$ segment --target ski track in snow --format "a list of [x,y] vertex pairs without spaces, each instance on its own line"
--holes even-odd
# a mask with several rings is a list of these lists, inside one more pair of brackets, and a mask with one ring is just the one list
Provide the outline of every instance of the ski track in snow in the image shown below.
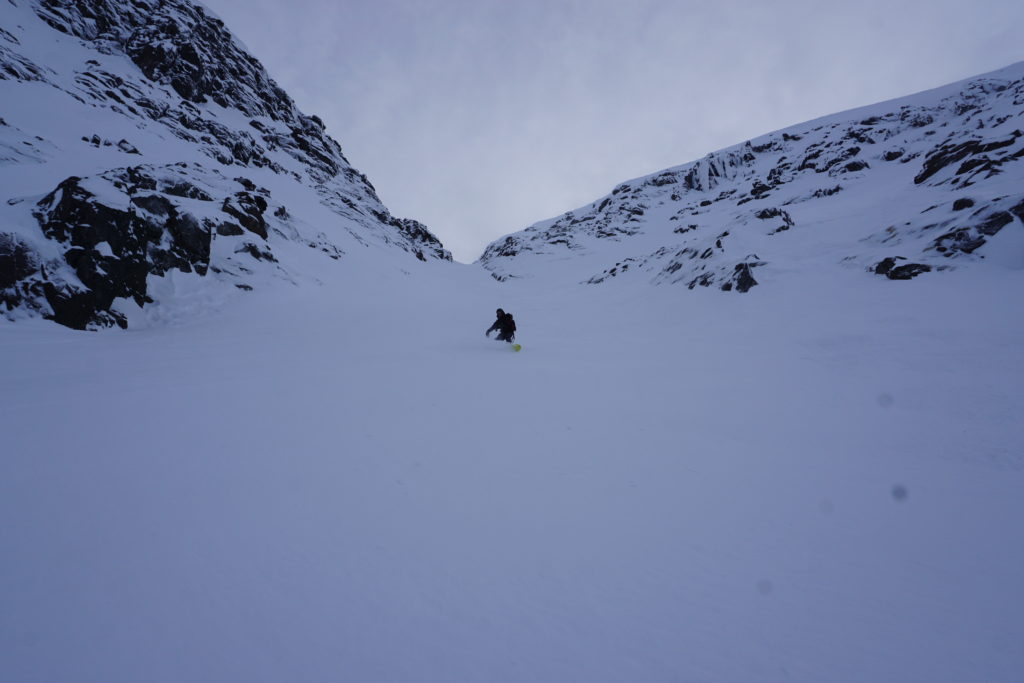
[[[125,332],[80,333],[37,321],[0,324],[0,427],[4,443],[0,474],[0,602],[0,679],[14,681],[342,680],[347,681],[1016,681],[1024,668],[1022,455],[1020,374],[1024,345],[1016,297],[991,292],[1021,292],[1020,271],[959,272],[898,285],[855,272],[814,275],[742,295],[672,288],[539,288],[523,282],[500,285],[470,266],[424,266],[415,274],[353,265],[322,286],[252,292],[216,317]],[[483,337],[497,305],[517,315],[522,353]]]

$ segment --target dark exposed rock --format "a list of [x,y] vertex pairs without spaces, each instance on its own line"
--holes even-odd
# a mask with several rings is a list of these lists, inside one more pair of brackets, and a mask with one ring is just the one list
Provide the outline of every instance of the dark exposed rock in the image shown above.
[[421,223],[413,219],[405,218],[401,219],[389,216],[385,223],[398,231],[412,246],[412,250],[418,259],[425,260],[423,256],[426,252],[438,259],[451,261],[451,254],[444,249],[440,241]]
[[241,177],[236,177],[234,180],[243,186],[246,191],[252,192],[256,192],[256,186],[254,182],[247,178]]
[[1014,221],[1014,212],[1021,210],[1024,214],[1024,202],[1008,211],[996,211],[989,214],[980,222],[972,226],[960,227],[946,233],[934,240],[933,245],[937,251],[949,257],[962,253],[970,254],[986,243],[988,237],[995,235],[1003,228]]
[[816,190],[811,196],[814,198],[820,198],[833,195],[839,192],[843,189],[841,185],[837,185],[832,188],[824,188]]
[[47,82],[48,70],[3,45],[0,45],[0,80],[34,81]]
[[157,194],[132,197],[130,202],[136,205],[155,215],[162,217],[167,217],[174,213],[174,205],[167,199],[161,195]]
[[861,144],[874,144],[875,140],[870,135],[868,129],[863,129],[849,128],[843,138],[853,140]]
[[770,170],[767,176],[767,181],[770,186],[775,187],[785,183],[791,164],[787,162],[782,162]]
[[1013,222],[1013,215],[1007,211],[999,211],[989,215],[984,221],[977,226],[978,231],[983,235],[992,236],[998,233],[1005,226]]
[[85,330],[94,325],[107,327],[117,325],[123,329],[127,327],[127,322],[123,314],[110,310],[110,301],[105,293],[94,290],[77,290],[69,286],[59,287],[51,282],[42,282],[43,293],[52,311],[51,315],[45,316],[72,329]]
[[875,274],[883,275],[887,275],[895,266],[897,258],[903,258],[901,257],[886,257],[873,268]]
[[1024,199],[1010,209],[1010,212],[1023,222],[1024,222]]
[[987,241],[974,230],[970,228],[960,228],[949,232],[936,239],[934,242],[935,249],[949,257],[958,253],[971,253],[981,246]]
[[[39,264],[38,258],[31,248],[14,235],[0,233],[0,292],[6,290],[38,270]],[[4,301],[3,294],[0,293],[0,301]]]
[[[750,255],[746,261],[734,265],[731,273],[724,273],[720,271],[708,270],[701,272],[687,283],[688,289],[693,289],[698,286],[709,287],[720,281],[719,288],[724,291],[736,291],[740,293],[745,293],[758,284],[751,272],[753,268],[765,264],[754,255]],[[676,254],[676,259],[665,270],[665,274],[670,274],[683,267],[682,262],[677,259],[686,255],[689,250],[684,250]]]
[[688,289],[693,289],[697,286],[708,287],[714,283],[714,274],[712,273],[705,272],[691,280],[687,285]]
[[908,280],[922,273],[931,271],[932,267],[925,264],[913,263],[897,266],[897,261],[907,260],[903,257],[887,257],[877,264],[873,269],[875,274],[884,275],[892,280]]
[[903,122],[914,128],[924,127],[930,125],[934,122],[934,117],[930,114],[915,108],[904,107],[900,117]]
[[207,192],[191,183],[184,181],[173,182],[161,184],[161,191],[166,194],[179,197],[204,201],[213,201],[213,197]]
[[670,172],[665,172],[651,179],[649,183],[654,186],[663,186],[675,183],[678,181],[677,174]]
[[505,257],[505,258],[512,257],[518,254],[521,250],[519,241],[514,237],[510,235],[501,240],[495,242],[487,246],[481,259]]
[[204,275],[209,264],[209,260],[212,236],[209,227],[202,225],[193,215],[186,213],[177,213],[169,217],[165,227],[171,236],[176,249],[171,264],[179,269],[187,271],[189,265],[193,266],[198,274]]
[[266,201],[262,196],[253,194],[247,191],[236,192],[232,197],[225,198],[221,210],[237,219],[240,224],[247,230],[265,239],[268,237],[266,220],[262,217],[268,206]]
[[801,171],[811,169],[816,170],[817,166],[816,160],[820,158],[822,154],[822,150],[813,147],[808,148],[808,152],[796,170]]
[[736,290],[741,293],[747,292],[754,286],[758,284],[751,274],[751,267],[755,264],[746,263],[736,264],[734,278],[736,285]]
[[769,207],[755,213],[755,217],[762,220],[769,220],[775,218],[781,218],[783,222],[776,229],[769,233],[771,235],[788,230],[795,226],[795,222],[787,211],[774,207]]
[[932,267],[925,264],[911,263],[892,268],[886,274],[890,280],[908,280],[913,278],[920,274],[931,271]]
[[247,242],[235,249],[235,253],[244,253],[248,254],[257,260],[274,262],[278,262],[276,258],[268,249],[262,249],[253,243]]
[[975,203],[973,199],[965,197],[957,199],[953,204],[951,208],[955,211],[960,211],[967,208],[973,207]]
[[920,184],[951,164],[959,162],[967,157],[992,152],[1014,144],[1018,136],[1014,135],[1004,139],[989,142],[985,142],[976,139],[953,145],[941,145],[928,154],[921,171],[914,179],[915,184]]
[[245,234],[245,231],[238,225],[229,221],[222,221],[217,225],[216,229],[217,235],[228,236],[236,236]]

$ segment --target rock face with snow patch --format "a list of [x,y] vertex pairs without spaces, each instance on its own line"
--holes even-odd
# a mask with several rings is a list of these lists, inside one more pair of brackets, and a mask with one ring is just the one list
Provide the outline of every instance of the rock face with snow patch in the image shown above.
[[0,309],[9,319],[34,314],[77,328],[127,324],[118,300],[144,307],[153,303],[149,281],[173,271],[207,278],[212,286],[245,291],[268,279],[294,280],[302,266],[275,255],[284,247],[308,246],[325,258],[340,260],[354,247],[374,246],[398,259],[451,260],[450,255],[422,223],[391,216],[366,177],[353,168],[317,117],[302,114],[256,59],[243,50],[219,20],[188,0],[7,0],[0,5],[0,97],[6,104],[0,124],[0,178],[5,203],[0,209]]
[[923,93],[798,125],[709,155],[697,161],[620,184],[607,197],[489,244],[479,262],[498,280],[522,277],[574,278],[590,285],[626,279],[743,291],[801,268],[849,266],[897,280],[984,261],[986,249],[998,249],[999,232],[1024,228],[1024,62],[994,73]]

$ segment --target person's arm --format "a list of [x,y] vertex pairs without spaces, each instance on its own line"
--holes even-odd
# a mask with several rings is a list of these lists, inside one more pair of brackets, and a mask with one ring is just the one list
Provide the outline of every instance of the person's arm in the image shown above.
[[499,328],[500,322],[500,318],[499,320],[492,324],[485,333],[485,336],[489,336],[490,333],[494,331]]

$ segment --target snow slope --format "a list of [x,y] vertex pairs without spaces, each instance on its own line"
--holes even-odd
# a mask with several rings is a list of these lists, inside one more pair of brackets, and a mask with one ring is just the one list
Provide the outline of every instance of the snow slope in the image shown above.
[[[535,287],[529,279],[498,284],[477,267],[436,263],[408,273],[374,264],[338,270],[309,261],[323,287],[258,290],[217,316],[154,328],[84,334],[35,320],[0,329],[0,426],[5,450],[0,462],[0,643],[0,679],[15,681],[707,681],[901,681],[1014,683],[1024,668],[1024,550],[1019,529],[1024,513],[1024,441],[1019,424],[1024,341],[1018,299],[991,293],[1021,290],[1023,272],[1012,269],[961,270],[899,284],[846,269],[752,290],[745,296],[664,288]],[[524,350],[517,354],[482,335],[498,305],[516,314]]]
[[[194,681],[735,681],[1016,683],[1024,670],[1024,594],[1022,394],[1024,249],[1020,212],[1020,64],[982,79],[806,124],[616,188],[610,197],[493,245],[479,267],[456,264],[422,225],[393,218],[315,118],[302,115],[214,18],[185,0],[0,0],[0,230],[0,549],[0,681],[167,682]],[[498,305],[516,315],[523,352],[482,337]],[[128,326],[83,334],[40,318],[81,327]]]

